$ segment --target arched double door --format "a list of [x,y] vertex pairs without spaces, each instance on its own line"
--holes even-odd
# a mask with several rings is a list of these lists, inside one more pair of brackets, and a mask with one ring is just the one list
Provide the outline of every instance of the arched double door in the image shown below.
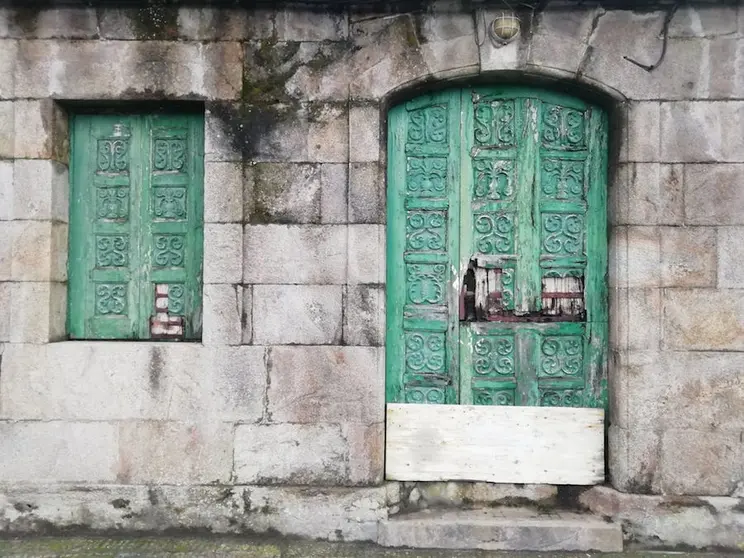
[[444,405],[441,410],[404,408],[406,414],[427,414],[426,422],[450,412],[460,415],[504,412],[478,410],[472,406],[523,408],[536,407],[604,408],[606,399],[607,285],[606,183],[607,179],[607,117],[603,110],[570,96],[528,87],[492,86],[453,89],[416,98],[390,109],[388,124],[388,198],[386,394],[388,404]]

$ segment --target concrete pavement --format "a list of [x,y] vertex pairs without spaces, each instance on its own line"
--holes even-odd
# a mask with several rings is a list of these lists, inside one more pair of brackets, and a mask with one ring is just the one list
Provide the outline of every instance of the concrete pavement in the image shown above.
[[27,558],[180,558],[213,557],[236,558],[479,558],[639,558],[647,557],[660,558],[708,558],[728,556],[724,553],[701,553],[637,551],[622,553],[529,553],[507,552],[397,549],[384,548],[371,544],[349,543],[332,543],[282,538],[257,538],[176,536],[160,537],[76,537],[0,538],[0,557]]

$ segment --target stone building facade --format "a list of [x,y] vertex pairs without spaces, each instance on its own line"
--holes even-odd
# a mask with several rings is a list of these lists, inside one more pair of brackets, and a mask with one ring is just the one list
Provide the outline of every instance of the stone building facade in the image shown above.
[[[636,11],[552,2],[521,12],[522,32],[516,41],[497,47],[482,26],[503,10],[433,2],[413,11],[250,9],[207,6],[0,8],[0,531],[12,532],[71,527],[132,530],[207,529],[217,532],[278,532],[335,540],[378,540],[380,522],[399,511],[431,503],[506,502],[518,498],[548,502],[574,495],[573,504],[623,524],[627,540],[647,545],[735,546],[744,542],[744,357],[744,9],[736,4],[701,3],[671,11],[665,6]],[[609,395],[606,486],[575,490],[556,487],[461,484],[414,486],[384,481],[387,111],[425,91],[472,83],[514,83],[567,92],[600,105],[610,114],[609,187]],[[183,105],[204,114],[203,325],[201,342],[69,341],[67,327],[68,221],[70,213],[70,117],[85,106],[136,107],[154,110]]]

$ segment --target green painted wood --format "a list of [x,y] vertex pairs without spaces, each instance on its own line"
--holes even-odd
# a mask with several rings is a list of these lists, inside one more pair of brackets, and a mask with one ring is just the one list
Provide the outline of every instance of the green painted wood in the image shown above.
[[185,339],[199,339],[201,332],[201,278],[203,235],[203,124],[197,115],[159,115],[144,116],[147,133],[143,138],[151,155],[144,162],[144,184],[141,207],[144,281],[146,285],[140,292],[140,314],[148,317],[148,321],[141,321],[143,338],[149,334],[149,317],[155,316],[154,299],[155,284],[165,284],[169,286],[170,313],[185,316]]
[[389,114],[389,194],[387,207],[389,228],[387,237],[388,251],[387,283],[401,286],[388,293],[387,349],[387,400],[392,401],[422,403],[457,403],[457,312],[451,310],[457,306],[457,273],[459,217],[457,213],[459,174],[459,91],[424,96],[394,108]]
[[173,287],[168,298],[170,315],[185,317],[184,339],[199,339],[201,332],[201,291],[203,228],[203,116],[195,114],[175,115],[104,115],[78,114],[72,120],[69,286],[68,307],[68,331],[71,339],[150,339],[150,317],[155,315],[155,283],[165,283]]
[[460,131],[461,127],[461,96],[459,91],[454,90],[446,94],[449,115],[448,122],[448,130],[449,146],[447,163],[448,167],[447,187],[448,195],[447,234],[447,251],[450,257],[447,268],[448,283],[447,288],[448,314],[447,318],[448,326],[446,341],[447,369],[449,383],[444,402],[455,405],[459,400],[460,369],[459,364],[460,347],[459,338],[459,302],[461,273],[460,268],[460,238],[461,228],[459,208],[460,201],[461,165],[460,147],[461,143]]
[[406,170],[405,140],[406,136],[406,112],[404,106],[400,105],[391,110],[388,117],[388,167],[386,253],[386,285],[395,285],[395,288],[388,288],[386,298],[386,400],[392,402],[403,402],[403,376],[405,368],[405,345],[403,321],[403,310],[405,302],[405,264],[403,259],[405,252],[405,214]]
[[[461,249],[462,256],[454,261],[458,274],[455,286],[459,296],[464,289],[464,278],[468,269],[469,259],[465,255],[474,252],[472,194],[475,184],[467,141],[460,141],[459,164],[460,185],[454,189],[458,192],[458,199],[453,201],[452,208],[458,208],[460,229],[456,231],[457,241]],[[459,339],[458,379],[457,394],[454,399],[455,403],[466,404],[474,404],[473,389],[463,389],[463,386],[471,386],[473,381],[473,348],[474,338],[473,333],[469,328],[459,328],[459,317],[460,307],[458,299],[458,304],[453,310],[458,312],[458,328],[453,333],[453,338]],[[469,106],[472,101],[471,92],[467,89],[462,89],[461,94],[460,105],[461,109],[460,114],[463,129],[473,129],[473,112],[462,108]],[[462,135],[461,129],[457,132]]]
[[539,175],[536,163],[538,128],[538,112],[539,104],[533,99],[525,98],[518,105],[523,116],[522,126],[519,133],[520,147],[517,163],[517,186],[518,226],[517,241],[519,253],[516,276],[516,314],[524,315],[541,310],[541,276],[539,268],[539,237],[536,233],[539,217],[537,189],[539,185]]
[[[507,405],[596,406],[606,405],[607,311],[607,237],[606,214],[607,161],[607,119],[604,112],[573,97],[538,89],[502,85],[455,90],[422,97],[391,109],[389,118],[387,401],[408,402],[406,382],[412,380],[417,385],[452,385],[454,392],[431,400],[420,396],[416,401]],[[525,321],[458,322],[459,291],[469,264],[500,273],[502,309],[519,321],[544,315],[542,285],[563,278],[583,277],[585,315],[544,323]],[[447,250],[409,250],[410,232],[406,227],[414,210],[446,214]],[[447,158],[447,191],[428,198],[412,194],[410,166],[414,158]],[[430,282],[438,282],[432,267],[445,264],[447,306],[411,304],[410,290],[419,280],[406,270],[416,264],[420,275],[428,270]],[[419,114],[435,106],[447,111],[448,145],[410,139],[409,127],[427,120]],[[436,370],[407,373],[411,356],[414,368],[440,358],[447,364]],[[412,335],[418,335],[412,347],[429,347],[422,352],[405,347]],[[429,346],[425,332],[436,332],[438,341]]]
[[131,116],[104,116],[78,115],[73,118],[71,174],[68,324],[71,338],[136,339],[137,293],[132,287],[132,272],[139,264],[138,235],[132,233],[139,227],[138,200],[132,193],[141,187],[139,167],[141,156],[139,146],[132,136],[138,125],[138,118]]
[[606,112],[593,109],[591,114],[590,127],[593,147],[590,151],[588,163],[588,181],[587,204],[593,210],[588,212],[589,219],[587,225],[587,257],[589,264],[586,271],[587,315],[586,381],[589,388],[585,405],[592,407],[608,407],[607,386],[607,350],[609,338],[608,287],[608,254],[607,250],[608,236],[606,213],[602,208],[607,207],[608,165],[608,121]]
[[541,340],[541,335],[533,328],[521,328],[517,330],[518,346],[518,359],[519,367],[516,372],[517,398],[514,404],[524,406],[540,406],[540,395],[537,381],[539,368],[540,368],[539,359]]
[[475,403],[474,398],[474,390],[472,389],[474,378],[474,342],[477,338],[472,328],[460,328],[459,332],[460,344],[462,349],[459,354],[459,367],[458,404],[471,405]]

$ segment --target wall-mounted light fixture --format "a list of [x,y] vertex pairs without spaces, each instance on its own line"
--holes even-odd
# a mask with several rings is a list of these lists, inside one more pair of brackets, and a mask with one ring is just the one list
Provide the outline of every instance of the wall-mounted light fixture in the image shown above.
[[508,44],[519,35],[521,27],[520,19],[513,13],[502,13],[493,20],[488,27],[488,34],[495,46],[502,46]]

